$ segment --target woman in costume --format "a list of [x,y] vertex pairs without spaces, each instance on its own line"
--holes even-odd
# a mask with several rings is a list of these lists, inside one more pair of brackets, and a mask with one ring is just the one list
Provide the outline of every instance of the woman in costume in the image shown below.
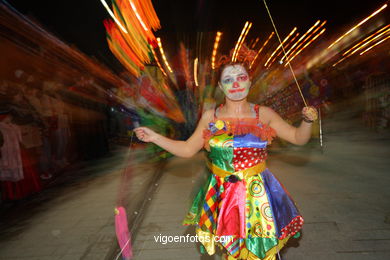
[[252,83],[247,70],[243,64],[228,64],[221,68],[219,86],[225,95],[225,103],[216,109],[204,112],[193,135],[186,141],[173,140],[163,136],[146,127],[135,128],[136,137],[145,142],[152,142],[175,155],[181,157],[189,158],[195,154],[204,147],[208,152],[208,179],[206,184],[198,193],[183,223],[196,225],[196,232],[199,240],[209,255],[214,254],[216,244],[226,249],[225,259],[264,259],[271,260],[276,259],[276,255],[290,237],[295,235],[301,228],[303,224],[303,219],[287,191],[268,169],[266,165],[267,151],[267,145],[277,136],[293,144],[302,145],[309,141],[311,134],[312,122],[317,119],[317,111],[311,107],[305,107],[302,111],[303,120],[298,128],[291,126],[270,108],[249,103],[246,99]]

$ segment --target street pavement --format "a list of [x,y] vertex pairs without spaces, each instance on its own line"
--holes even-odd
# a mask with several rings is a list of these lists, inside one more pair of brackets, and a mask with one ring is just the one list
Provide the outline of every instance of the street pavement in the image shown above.
[[3,203],[0,208],[0,259],[58,260],[69,260],[86,259],[90,260],[111,259],[116,253],[118,245],[116,240],[114,218],[114,209],[120,200],[123,205],[127,205],[129,218],[132,224],[137,218],[138,212],[143,207],[145,191],[154,184],[161,168],[155,163],[148,161],[144,161],[142,147],[131,152],[131,158],[128,148],[118,148],[109,156],[94,161],[90,161],[78,166],[55,179],[49,188],[30,198],[14,203]]

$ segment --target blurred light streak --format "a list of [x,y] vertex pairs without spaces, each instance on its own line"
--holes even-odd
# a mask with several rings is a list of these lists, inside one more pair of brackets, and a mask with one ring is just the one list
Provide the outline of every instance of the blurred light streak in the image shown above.
[[245,32],[247,27],[249,24],[249,22],[247,21],[244,26],[244,28],[243,28],[238,40],[234,49],[232,57],[232,61],[234,60],[235,54],[237,50],[239,44]]
[[251,68],[258,57],[258,56],[267,44],[272,37],[273,37],[274,33],[275,32],[272,32],[267,39],[261,48],[260,48],[255,57],[250,65],[249,69],[250,68]]
[[110,8],[105,1],[106,0],[101,0],[101,2],[115,22],[124,33],[128,34],[128,32],[124,27],[119,21],[114,14]]
[[[342,58],[331,66],[333,67],[337,65],[346,59],[351,56],[358,51],[362,49],[368,44],[381,36],[386,33],[390,31],[390,29],[389,29],[384,32],[383,32],[372,39],[368,41],[364,44],[360,46],[353,51],[346,55],[348,53],[346,52],[342,55],[344,56],[345,54],[346,56]],[[375,33],[367,37],[362,41],[360,43],[367,40],[369,38],[376,34],[380,31],[382,31],[388,27],[389,25],[384,27]],[[365,51],[360,54],[361,55],[369,49],[366,49]],[[349,50],[349,51],[356,46],[356,45],[350,49]],[[357,46],[359,44],[358,42]]]
[[162,46],[161,40],[158,36],[157,41],[161,55],[163,59],[165,64],[169,71],[170,72],[172,73],[173,72],[168,62],[166,57]]
[[356,25],[356,26],[353,27],[340,37],[327,48],[328,49],[335,45],[337,43],[357,28],[366,22],[374,16],[383,10],[387,7],[387,4],[384,5],[369,16],[367,17]]
[[245,41],[245,39],[252,25],[252,23],[250,23],[245,33],[243,39],[242,37],[241,43],[240,43],[238,48],[236,52],[236,55],[234,59],[234,63],[237,59],[237,57],[242,45]]
[[319,33],[311,40],[302,48],[290,59],[287,61],[285,66],[289,63],[300,53],[313,42],[321,35],[326,31],[326,28],[323,28],[321,32]]
[[[370,35],[358,43],[348,50],[342,54],[344,56],[349,53],[349,52],[353,50],[352,54],[356,52],[360,49],[364,47],[369,43],[386,33],[390,31],[390,29],[386,30],[387,31],[382,32],[384,30],[390,26],[390,24],[382,28],[376,32]],[[374,35],[376,37],[372,38]],[[365,43],[361,45],[364,41]],[[379,35],[377,35],[378,34],[379,32]],[[382,33],[380,33],[381,31]]]
[[[283,53],[283,50],[279,50],[275,57],[271,61],[269,65],[269,67],[271,66],[280,55],[281,54]],[[285,47],[286,48],[290,46],[299,35],[299,33],[297,33],[292,40],[287,43]]]
[[366,49],[366,50],[359,54],[362,55],[376,46],[382,43],[388,39],[390,38],[390,35],[380,41],[376,43],[370,47]]
[[294,27],[293,29],[286,38],[282,41],[274,51],[268,59],[264,65],[266,67],[269,62],[271,59],[279,49],[279,48],[283,47],[282,46],[291,36],[297,29],[297,27]]
[[148,31],[148,29],[140,16],[137,10],[137,9],[134,4],[133,1],[130,0],[130,4],[135,14],[141,25],[145,31]]
[[238,40],[234,49],[231,61],[235,62],[234,61],[235,57],[242,39],[250,23],[251,22],[247,21],[244,26],[244,28],[243,28]]
[[195,84],[196,86],[200,85],[198,83],[198,59],[197,57],[194,61],[194,78]]
[[308,41],[315,33],[325,25],[327,21],[323,21],[313,32],[311,32],[309,36],[308,36],[296,47],[294,51],[287,56],[286,60],[290,60],[292,58],[290,57],[296,56],[297,51],[298,52],[301,52],[302,48],[305,48],[306,45],[304,45],[300,50],[300,47]]
[[156,62],[159,68],[164,75],[167,76],[167,75],[160,63],[155,52],[153,47],[151,47],[151,50],[155,59]]
[[251,49],[255,48],[255,47],[259,40],[259,37],[257,37],[254,42],[251,46]]
[[302,35],[300,39],[287,51],[285,55],[282,59],[282,62],[290,52],[293,51],[296,46],[311,32],[320,22],[320,20],[318,20],[312,27],[308,29],[304,35]]
[[211,64],[212,64],[212,69],[215,69],[215,60],[216,56],[219,43],[222,33],[223,32],[217,32],[213,48]]
[[332,65],[332,67],[334,67],[343,61],[350,56],[351,56],[351,54],[349,55],[344,57]]

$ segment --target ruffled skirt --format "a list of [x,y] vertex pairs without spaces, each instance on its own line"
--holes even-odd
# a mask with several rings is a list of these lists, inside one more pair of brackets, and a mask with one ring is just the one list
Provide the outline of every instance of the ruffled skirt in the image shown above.
[[295,235],[301,228],[303,224],[303,219],[289,194],[284,187],[270,171],[267,169],[257,175],[241,180],[234,178],[221,178],[209,172],[208,178],[205,184],[196,195],[188,213],[183,222],[184,225],[197,225],[196,232],[199,240],[207,253],[211,255],[215,253],[215,246],[218,245],[226,249],[230,259],[267,259],[278,253],[290,237]]

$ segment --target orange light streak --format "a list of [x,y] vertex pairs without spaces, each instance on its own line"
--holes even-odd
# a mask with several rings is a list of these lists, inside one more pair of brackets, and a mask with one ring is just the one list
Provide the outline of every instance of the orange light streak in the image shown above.
[[167,60],[162,46],[161,40],[158,36],[157,41],[161,55],[163,59],[165,64],[169,71],[170,72],[172,73],[173,72]]
[[148,31],[148,29],[143,21],[140,16],[133,2],[133,1],[130,0],[130,4],[135,14],[141,25],[145,31]]
[[212,66],[212,69],[215,69],[215,61],[218,47],[219,43],[222,33],[223,32],[217,32],[215,40],[212,54],[212,58],[211,62]]
[[273,37],[274,33],[275,32],[272,32],[267,39],[261,48],[260,48],[255,57],[250,65],[249,69],[250,68],[251,68],[254,63],[261,52],[267,44],[272,37]]
[[335,45],[337,43],[357,28],[366,22],[374,16],[376,15],[387,7],[387,4],[384,5],[369,16],[367,17],[356,25],[356,26],[353,27],[340,37],[327,48],[328,49]]
[[296,46],[311,32],[320,22],[320,20],[318,20],[312,27],[307,30],[305,34],[301,36],[299,40],[287,51],[285,55],[282,59],[282,62],[290,52],[293,51]]
[[290,59],[287,61],[285,66],[289,63],[300,53],[313,42],[321,35],[326,31],[326,28],[325,28],[311,40],[302,48]]
[[198,86],[198,77],[197,79],[198,71],[198,59],[197,57],[194,61],[194,77],[195,85]]
[[282,46],[291,36],[297,29],[295,26],[292,31],[289,34],[282,42],[282,43],[278,45],[278,46],[271,55],[268,59],[264,65],[266,67],[268,63],[275,54]]
[[[387,30],[383,32],[382,31],[389,27],[390,25],[390,24],[382,28],[376,32],[370,35],[358,43],[348,50],[342,54],[344,56],[354,49],[355,49],[352,53],[352,54],[356,52],[360,49],[367,45],[370,42],[376,39],[386,33],[390,31],[390,29]],[[376,34],[377,36],[373,38],[371,37],[375,36]],[[360,44],[364,42],[366,42],[362,45]],[[379,32],[381,34],[377,35]],[[358,47],[359,46],[361,47]],[[359,48],[356,48],[357,47]]]
[[[383,35],[390,31],[390,29],[386,30],[386,31],[381,33],[375,37],[374,38],[371,37],[373,36],[390,26],[390,25],[387,25],[376,32],[367,37],[357,44],[344,53],[343,52],[343,56],[346,55],[346,56],[341,59],[337,62],[332,65],[333,67],[340,63],[346,59],[351,56],[358,51],[362,49],[369,43],[373,41]],[[366,43],[358,47],[352,52],[350,52],[351,50],[364,41],[366,41]],[[369,38],[372,38],[372,39],[368,41]],[[349,53],[347,56],[346,54],[349,52]]]
[[301,46],[306,42],[320,29],[325,25],[327,21],[323,21],[325,22],[322,22],[320,26],[317,27],[314,31],[310,33],[310,35],[305,38],[295,49],[295,50],[290,53],[287,57],[286,60],[288,60],[295,55],[295,53],[299,51]]
[[249,25],[240,43],[235,56],[234,61],[235,62],[236,62],[238,54],[242,46],[243,42],[244,42],[247,35],[252,25],[252,23],[249,23]]
[[[269,67],[271,66],[280,55],[281,54],[283,53],[283,50],[279,50],[275,57],[272,59],[268,66]],[[283,46],[286,48],[292,44],[293,41],[294,43],[294,41],[299,35],[299,33],[297,33],[292,40],[287,43],[286,46]]]
[[249,21],[248,20],[245,24],[243,29],[236,44],[235,49],[234,49],[231,61],[234,61],[234,58],[236,54],[238,48],[242,38],[245,33],[246,29],[249,25]]
[[251,47],[253,49],[255,47],[259,40],[259,37],[257,37]]
[[370,47],[366,49],[366,50],[359,54],[362,55],[376,46],[380,44],[390,38],[390,35],[380,41],[376,43]]
[[124,33],[128,34],[128,32],[125,28],[119,21],[114,14],[108,5],[105,1],[106,0],[101,0],[101,2],[107,11],[113,19],[118,26]]
[[158,66],[162,73],[166,76],[167,76],[166,72],[165,72],[160,63],[157,57],[153,47],[151,47],[152,52]]

